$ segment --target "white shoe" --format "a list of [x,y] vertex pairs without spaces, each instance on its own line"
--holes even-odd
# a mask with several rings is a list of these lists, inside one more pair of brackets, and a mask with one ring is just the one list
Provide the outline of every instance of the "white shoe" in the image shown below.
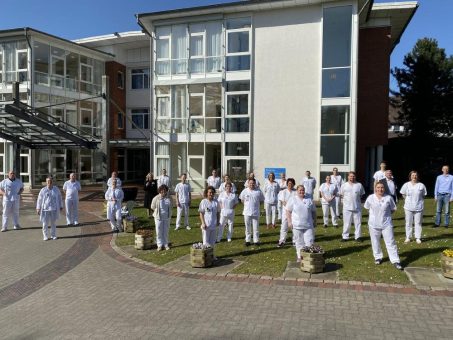
[[408,238],[406,238],[404,242],[406,244],[410,243],[410,239]]
[[187,225],[186,228],[187,230],[191,230],[191,227]]
[[7,230],[7,228],[3,228],[2,227],[1,232],[6,232]]
[[416,239],[416,243],[419,244],[421,244],[422,243],[421,239]]
[[57,240],[57,237],[55,236],[51,238],[53,239],[51,240]]
[[21,229],[20,225],[16,225],[12,228],[15,230],[20,230]]
[[43,237],[43,241],[47,241],[48,239],[48,237]]
[[176,229],[174,230],[179,230],[181,228],[178,226],[174,228]]
[[158,252],[162,250],[162,247],[158,247],[157,250]]
[[227,242],[231,242],[233,240],[231,239],[227,239]]
[[167,246],[165,246],[165,250],[170,250],[170,248],[167,244]]
[[74,226],[80,225],[79,224],[76,220],[74,223]]

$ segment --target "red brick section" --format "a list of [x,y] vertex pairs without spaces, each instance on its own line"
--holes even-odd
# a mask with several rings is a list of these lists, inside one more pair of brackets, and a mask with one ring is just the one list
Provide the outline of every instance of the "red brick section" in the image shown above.
[[364,179],[366,161],[366,153],[367,147],[373,147],[379,145],[386,145],[388,142],[388,118],[389,96],[390,58],[391,49],[390,32],[390,27],[380,27],[378,28],[366,28],[360,29],[359,34],[358,73],[357,110],[357,149],[356,169],[358,176],[358,180],[364,183]]

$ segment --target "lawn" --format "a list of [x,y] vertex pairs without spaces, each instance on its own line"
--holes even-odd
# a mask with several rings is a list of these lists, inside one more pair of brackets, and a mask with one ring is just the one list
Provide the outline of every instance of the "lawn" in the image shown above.
[[[338,267],[340,280],[350,280],[409,284],[407,276],[402,272],[395,269],[389,262],[383,241],[381,241],[384,251],[384,263],[378,267],[374,264],[368,232],[367,221],[368,215],[366,210],[363,211],[362,234],[364,240],[361,244],[351,240],[345,243],[340,242],[342,229],[342,221],[338,229],[330,226],[326,229],[322,227],[322,212],[318,206],[318,214],[315,243],[321,246],[326,252],[326,262],[334,264]],[[282,248],[276,247],[279,236],[279,228],[267,230],[265,224],[265,217],[261,216],[260,237],[261,246],[244,247],[244,224],[242,214],[242,205],[237,205],[233,240],[230,244],[224,240],[215,246],[215,253],[217,257],[234,258],[245,262],[235,269],[234,273],[265,275],[277,277],[282,275],[286,267],[288,260],[295,260],[295,249],[289,245]],[[425,204],[425,210],[422,237],[423,243],[418,245],[413,241],[408,244],[404,244],[405,235],[403,201],[398,202],[398,208],[393,217],[395,227],[394,231],[399,253],[403,266],[430,267],[440,267],[440,254],[444,249],[453,248],[453,227],[432,229],[435,207],[434,199],[426,199]],[[200,224],[197,211],[199,200],[194,200],[190,212],[190,223],[192,230],[174,230],[176,211],[174,211],[169,238],[172,245],[171,250],[159,252],[155,251],[144,253],[137,258],[161,265],[174,260],[189,253],[189,248],[193,243],[201,241]],[[154,221],[146,217],[146,212],[144,208],[135,208],[133,214],[140,217],[141,222],[154,229]],[[134,235],[122,233],[118,237],[116,243],[119,247],[134,244]],[[353,226],[351,230],[353,239]]]

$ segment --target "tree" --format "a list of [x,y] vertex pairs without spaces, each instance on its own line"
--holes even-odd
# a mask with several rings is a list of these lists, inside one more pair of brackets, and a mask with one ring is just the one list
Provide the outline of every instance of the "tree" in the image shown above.
[[435,137],[453,137],[453,56],[447,57],[444,49],[438,47],[437,39],[424,38],[418,40],[411,52],[404,57],[403,68],[396,67],[391,71],[398,84],[399,91],[391,91],[394,96],[393,104],[398,106],[400,123],[405,126],[405,134],[412,137],[417,144],[425,143]]

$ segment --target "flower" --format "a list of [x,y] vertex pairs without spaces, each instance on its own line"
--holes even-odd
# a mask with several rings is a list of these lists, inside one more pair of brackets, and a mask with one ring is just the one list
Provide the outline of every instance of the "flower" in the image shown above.
[[140,235],[146,237],[151,237],[152,235],[152,231],[151,229],[147,229],[141,228],[143,229],[138,229],[136,232],[137,235]]
[[319,246],[315,245],[311,245],[313,246],[307,247],[307,246],[302,248],[302,252],[311,253],[324,253],[323,249]]
[[447,249],[445,250],[441,253],[445,256],[449,257],[453,257],[453,249]]
[[193,249],[207,249],[212,248],[208,245],[204,245],[203,243],[199,242],[198,243],[194,243],[192,246]]

